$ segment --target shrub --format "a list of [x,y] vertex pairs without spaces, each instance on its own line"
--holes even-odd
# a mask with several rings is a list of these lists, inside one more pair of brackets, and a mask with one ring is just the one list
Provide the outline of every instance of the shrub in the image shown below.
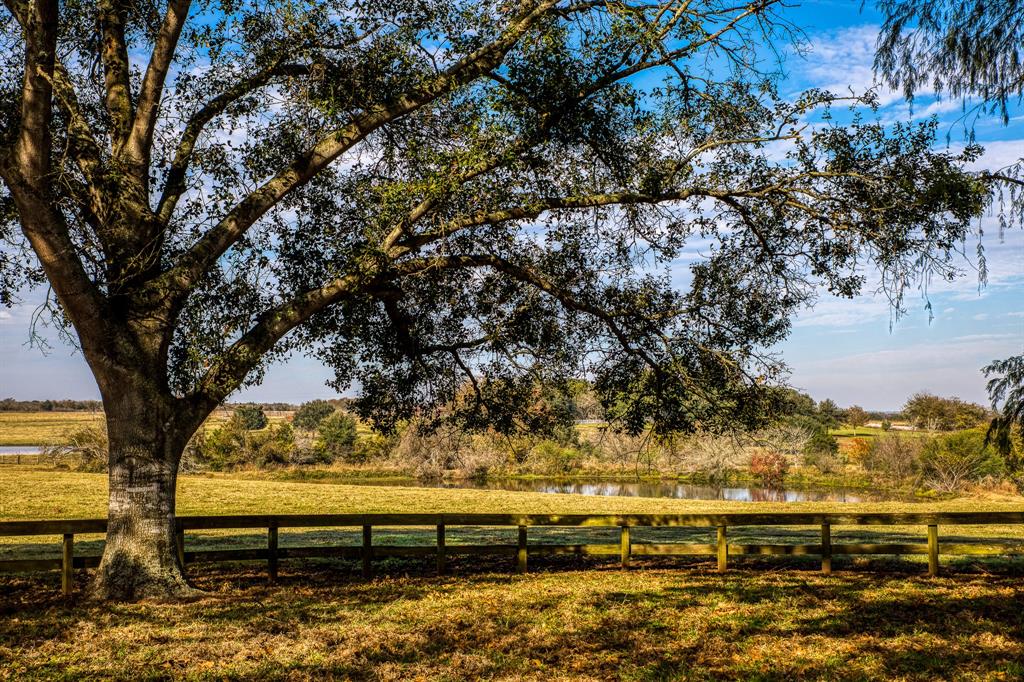
[[816,467],[821,474],[832,474],[841,471],[844,464],[844,460],[837,452],[833,452],[829,450],[813,450],[805,453],[803,457],[804,465]]
[[245,429],[236,421],[232,419],[220,427],[198,435],[196,439],[195,456],[199,463],[215,470],[220,470],[239,465],[244,462],[245,440]]
[[535,445],[530,451],[529,458],[530,463],[540,468],[542,472],[554,475],[566,475],[579,470],[582,465],[583,455],[579,448],[561,444],[552,440],[543,440]]
[[687,440],[683,456],[685,469],[704,480],[715,483],[728,482],[742,466],[745,458],[745,448],[738,438],[731,435],[697,434]]
[[870,448],[862,457],[861,463],[866,470],[882,474],[897,481],[903,481],[919,473],[921,469],[921,461],[922,439],[915,437],[904,437],[894,434],[888,434],[875,439]]
[[835,438],[824,428],[819,428],[814,430],[806,444],[804,450],[804,454],[830,454],[835,455],[839,450],[839,445]]
[[88,426],[69,432],[65,432],[63,438],[66,444],[43,447],[42,456],[49,459],[55,467],[66,468],[74,468],[80,471],[97,472],[106,471],[108,467],[108,438],[105,423],[97,426]]
[[232,419],[223,426],[197,436],[192,451],[197,462],[215,470],[220,470],[249,465],[262,466],[291,462],[295,454],[294,432],[291,425],[285,423],[259,431],[250,431],[244,428],[240,421]]
[[260,467],[285,464],[291,461],[295,452],[294,430],[290,424],[282,423],[277,426],[261,431],[247,434],[247,444],[246,461]]
[[892,425],[891,421],[887,420],[883,420],[881,424],[881,426],[882,430],[887,432],[891,430],[892,426]]
[[325,400],[315,400],[309,402],[303,403],[295,413],[292,422],[295,428],[311,431],[316,430],[324,419],[331,415],[335,412],[335,408],[332,404]]
[[849,457],[854,463],[863,464],[864,460],[869,454],[873,446],[872,441],[864,438],[857,437],[850,439],[847,452]]
[[350,462],[354,461],[354,445],[356,441],[356,433],[357,425],[355,419],[339,410],[321,420],[317,430],[319,436],[316,447],[321,454],[323,461],[329,462],[341,459]]
[[262,408],[257,405],[243,405],[236,408],[232,416],[231,420],[238,424],[242,429],[249,430],[259,430],[265,428],[269,422]]
[[950,434],[931,439],[923,445],[922,460],[925,481],[928,486],[939,491],[950,492],[960,489],[967,483],[976,482],[988,476],[1001,476],[1006,468],[1002,457],[996,450],[985,443],[985,433],[980,430],[969,430]]
[[387,437],[376,433],[372,433],[357,438],[354,445],[353,454],[353,460],[360,462],[366,462],[387,459],[396,445],[396,439],[392,437]]
[[749,466],[750,473],[760,480],[765,487],[781,487],[789,468],[789,463],[786,457],[780,453],[759,451],[752,455]]

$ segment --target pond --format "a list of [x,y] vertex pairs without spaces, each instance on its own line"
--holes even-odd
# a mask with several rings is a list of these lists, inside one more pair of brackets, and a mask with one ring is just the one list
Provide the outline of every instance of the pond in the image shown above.
[[44,446],[0,446],[0,455],[39,454],[42,452]]
[[558,479],[533,478],[529,479],[503,479],[480,481],[467,480],[419,481],[405,481],[390,483],[376,482],[372,485],[397,485],[411,487],[444,488],[459,488],[587,495],[753,502],[828,502],[849,503],[906,500],[905,496],[873,490],[834,488],[794,488],[778,489],[753,486],[721,486],[686,483],[670,480],[637,480],[629,481],[579,478],[569,481]]

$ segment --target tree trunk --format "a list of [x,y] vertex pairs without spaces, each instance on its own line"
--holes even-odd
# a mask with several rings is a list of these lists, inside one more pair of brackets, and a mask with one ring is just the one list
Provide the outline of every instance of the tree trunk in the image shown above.
[[175,500],[177,472],[182,453],[192,431],[174,411],[171,400],[163,396],[154,396],[129,388],[112,397],[104,394],[108,430],[109,452],[109,494],[108,527],[104,553],[91,590],[91,597],[102,600],[131,601],[148,598],[179,599],[195,594],[184,578],[175,547]]

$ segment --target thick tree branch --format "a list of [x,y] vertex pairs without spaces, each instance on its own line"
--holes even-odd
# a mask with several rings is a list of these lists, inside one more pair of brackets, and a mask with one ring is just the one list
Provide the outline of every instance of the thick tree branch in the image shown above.
[[432,271],[465,268],[491,268],[526,284],[530,285],[554,298],[567,308],[587,314],[601,321],[609,330],[625,351],[640,358],[653,369],[657,370],[658,364],[646,351],[637,347],[618,323],[615,315],[594,305],[582,301],[550,280],[541,273],[528,265],[515,263],[499,256],[491,254],[460,254],[411,259],[395,264],[393,270],[405,276],[427,273]]
[[102,214],[105,202],[102,187],[102,153],[93,130],[84,116],[68,72],[61,63],[56,62],[52,80],[54,99],[68,121],[65,133],[70,154],[85,179],[89,198],[90,212],[97,216]]
[[157,216],[162,224],[168,223],[181,196],[186,189],[185,178],[196,145],[200,136],[207,125],[235,102],[258,89],[267,85],[277,78],[303,75],[308,73],[308,67],[300,64],[283,64],[275,62],[252,76],[242,79],[226,91],[209,101],[189,118],[175,152],[174,157],[168,170],[163,191],[156,210]]
[[102,298],[78,259],[66,225],[53,197],[51,182],[51,132],[53,83],[58,23],[57,0],[37,0],[23,8],[22,22],[25,39],[25,62],[19,135],[13,152],[0,170],[22,217],[22,229],[47,275],[64,309],[78,329],[83,348],[94,349],[103,342]]
[[322,140],[245,198],[221,221],[189,249],[167,275],[180,298],[198,278],[260,218],[290,192],[303,185],[340,156],[377,129],[424,106],[485,74],[502,62],[509,50],[556,4],[558,0],[544,0],[533,4],[511,22],[509,27],[498,39],[461,59],[446,71],[422,86],[385,105],[378,105],[357,116],[347,125]]
[[164,19],[157,36],[151,58],[141,85],[136,113],[125,151],[139,175],[138,179],[144,186],[148,185],[149,165],[153,135],[167,73],[171,65],[180,35],[189,11],[191,0],[170,0]]
[[115,155],[120,155],[127,140],[133,118],[130,85],[130,68],[125,33],[126,9],[120,0],[102,0],[99,4],[99,16],[101,32],[101,55],[104,72],[104,102],[111,121],[111,134]]
[[203,405],[216,406],[235,390],[269,350],[290,331],[320,311],[348,296],[370,289],[377,280],[371,276],[346,275],[331,282],[323,287],[305,292],[261,315],[255,324],[225,352],[220,355],[201,380],[194,394],[194,400]]

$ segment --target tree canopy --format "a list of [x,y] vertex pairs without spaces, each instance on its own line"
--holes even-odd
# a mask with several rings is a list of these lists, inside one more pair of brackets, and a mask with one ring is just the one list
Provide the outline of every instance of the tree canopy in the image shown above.
[[[301,345],[336,367],[338,388],[357,380],[364,392],[363,412],[387,423],[453,392],[463,379],[484,374],[502,379],[480,383],[479,408],[523,404],[522,375],[576,373],[588,362],[604,395],[638,396],[621,415],[635,425],[657,414],[681,427],[713,419],[708,404],[731,404],[741,414],[747,385],[776,368],[756,352],[785,335],[788,316],[820,280],[837,294],[853,294],[864,281],[856,266],[873,255],[895,284],[917,271],[919,261],[956,243],[979,198],[948,156],[931,152],[931,126],[884,128],[867,122],[807,130],[800,117],[832,98],[817,91],[787,102],[755,67],[751,43],[786,38],[787,25],[772,21],[773,1],[741,9],[713,2],[684,13],[655,5],[572,3],[359,3],[339,13],[334,3],[190,6],[182,1],[166,8],[80,4],[59,8],[61,58],[54,68],[51,172],[61,174],[53,214],[78,262],[75,306],[55,287],[70,321],[87,329],[79,309],[95,311],[100,322],[121,306],[174,328],[165,345],[167,380],[174,395],[209,406],[260,377],[265,362]],[[692,237],[714,238],[710,259],[693,266],[690,292],[675,291],[662,270]],[[8,103],[17,103],[19,50],[7,56]],[[145,73],[125,56],[149,47],[154,54]],[[784,159],[771,160],[766,145],[784,139],[792,144]],[[105,28],[107,53],[95,42],[94,21]],[[686,391],[669,390],[668,374],[685,379]],[[651,86],[635,76],[665,67]],[[7,42],[21,40],[18,23],[10,23]],[[26,25],[28,4],[10,9]],[[103,78],[90,66],[94,54],[103,64]],[[38,279],[37,268],[8,270]]]

